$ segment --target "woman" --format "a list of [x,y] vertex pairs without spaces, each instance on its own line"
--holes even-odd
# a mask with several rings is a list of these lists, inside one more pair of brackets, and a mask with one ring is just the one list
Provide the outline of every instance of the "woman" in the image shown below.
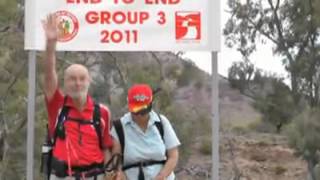
[[173,172],[177,164],[178,158],[178,147],[180,143],[169,121],[165,116],[158,114],[152,110],[152,102],[153,98],[152,89],[147,84],[138,84],[131,87],[128,91],[128,106],[129,112],[124,115],[120,120],[116,121],[115,126],[113,127],[111,132],[113,137],[122,145],[122,150],[118,150],[123,153],[123,166],[122,168],[128,180],[172,180],[176,178]]

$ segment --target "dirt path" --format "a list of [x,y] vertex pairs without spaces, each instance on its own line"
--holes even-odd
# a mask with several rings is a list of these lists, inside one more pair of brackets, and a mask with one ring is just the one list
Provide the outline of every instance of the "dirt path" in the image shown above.
[[[253,133],[253,134],[242,136],[221,136],[220,149],[220,180],[229,180],[235,177],[234,169],[235,165],[239,170],[240,180],[299,180],[306,179],[306,165],[304,161],[294,155],[294,151],[287,146],[287,142],[285,138],[281,136],[274,135]],[[192,154],[185,167],[178,169],[177,176],[178,180],[203,180],[210,179],[209,175],[211,172],[211,156],[202,154],[199,150],[201,145],[201,137],[197,138],[197,143],[194,143],[192,149]]]

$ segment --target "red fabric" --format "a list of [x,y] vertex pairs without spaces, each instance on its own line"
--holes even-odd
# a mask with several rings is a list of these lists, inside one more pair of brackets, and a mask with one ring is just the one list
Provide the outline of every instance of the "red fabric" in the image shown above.
[[133,86],[128,90],[128,108],[130,112],[137,112],[148,107],[148,106],[152,101],[152,90],[150,86],[146,84],[137,84]]
[[[93,163],[99,163],[103,162],[104,158],[104,152],[100,149],[99,144],[99,139],[93,125],[81,125],[80,129],[82,136],[82,142],[83,143],[79,144],[80,133],[79,132],[79,123],[72,121],[66,121],[64,125],[65,125],[66,138],[70,141],[68,149],[67,146],[66,140],[62,140],[57,138],[55,147],[53,150],[53,154],[57,159],[65,161],[67,164],[69,155],[71,166],[78,166],[89,165]],[[50,101],[46,98],[46,103],[49,119],[49,132],[51,137],[53,137],[54,130],[56,125],[59,113],[63,105],[64,100],[64,96],[60,90],[57,90]],[[87,100],[85,108],[80,112],[75,107],[70,97],[67,98],[66,105],[70,107],[68,117],[77,118],[85,120],[92,120],[93,113],[94,109],[94,103],[91,97],[87,95]],[[100,105],[101,113],[101,120],[102,132],[104,147],[109,148],[112,146],[112,139],[110,133],[110,112],[107,107]]]

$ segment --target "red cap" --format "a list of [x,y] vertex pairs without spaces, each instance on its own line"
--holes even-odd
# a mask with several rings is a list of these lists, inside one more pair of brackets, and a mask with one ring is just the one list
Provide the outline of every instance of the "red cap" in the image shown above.
[[135,84],[137,85],[133,85],[128,91],[128,108],[130,112],[134,112],[134,113],[146,108],[151,104],[153,96],[152,94],[152,90],[150,86],[146,84]]

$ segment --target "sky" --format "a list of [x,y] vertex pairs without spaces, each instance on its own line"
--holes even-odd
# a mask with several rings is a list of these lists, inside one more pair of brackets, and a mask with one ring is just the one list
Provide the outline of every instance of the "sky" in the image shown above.
[[[264,70],[271,73],[275,73],[282,77],[287,77],[287,73],[285,71],[283,66],[282,66],[280,57],[272,55],[272,44],[257,44],[257,51],[250,56],[250,60],[255,66]],[[221,35],[221,50],[218,54],[218,73],[223,76],[227,77],[228,72],[228,68],[230,68],[233,62],[237,61],[241,61],[241,54],[234,49],[229,48],[224,45],[224,36]],[[211,73],[211,52],[202,52],[190,51],[185,53],[184,57],[188,58],[195,62],[197,66],[207,72]],[[221,6],[221,33],[223,28],[229,17],[229,15],[226,11],[227,7],[226,1],[220,0]]]

